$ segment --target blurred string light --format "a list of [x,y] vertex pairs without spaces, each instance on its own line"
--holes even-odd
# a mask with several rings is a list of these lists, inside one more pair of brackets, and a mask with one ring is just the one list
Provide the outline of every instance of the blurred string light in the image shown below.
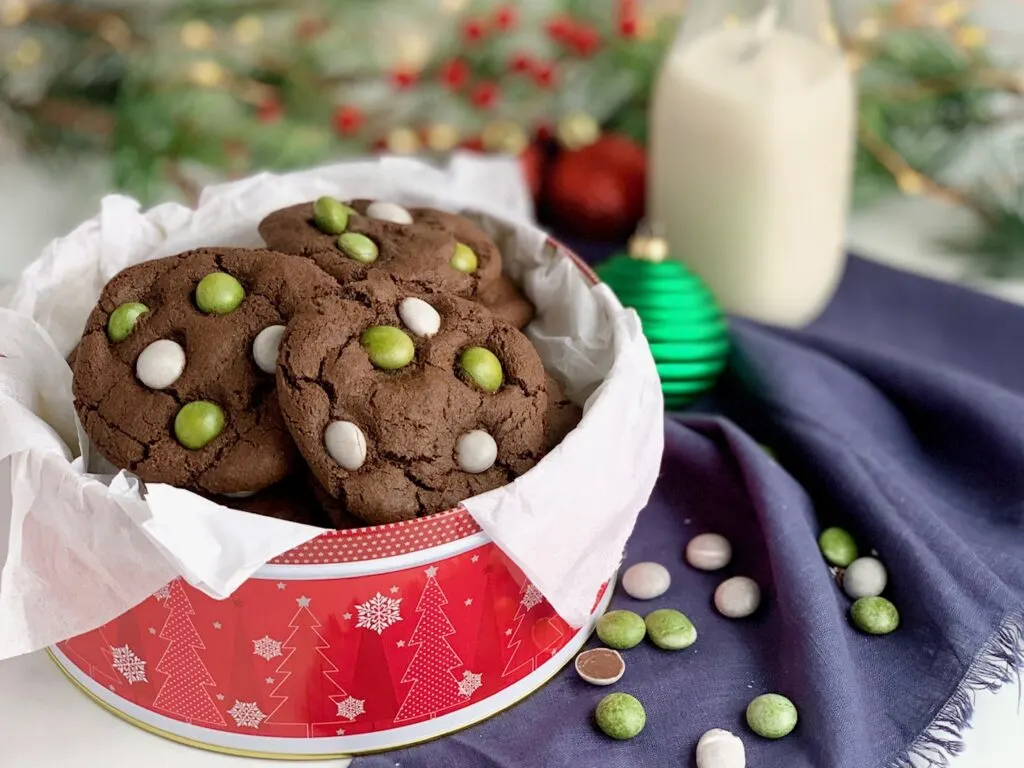
[[15,27],[20,25],[27,20],[29,13],[29,6],[27,0],[2,0],[0,3],[0,24],[9,27]]

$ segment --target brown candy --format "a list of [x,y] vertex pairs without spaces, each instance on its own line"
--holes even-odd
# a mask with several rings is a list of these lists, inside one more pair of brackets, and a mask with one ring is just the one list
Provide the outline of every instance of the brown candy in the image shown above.
[[613,684],[621,678],[625,670],[625,662],[617,651],[606,648],[597,648],[582,652],[576,657],[575,668],[580,677],[591,684],[603,686]]

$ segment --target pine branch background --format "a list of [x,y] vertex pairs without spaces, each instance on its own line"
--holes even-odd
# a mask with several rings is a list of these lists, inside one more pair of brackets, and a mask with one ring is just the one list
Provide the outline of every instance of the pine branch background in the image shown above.
[[[110,158],[113,186],[149,203],[161,198],[170,182],[189,196],[206,181],[243,175],[255,169],[290,169],[373,151],[438,155],[458,147],[517,153],[538,134],[557,134],[560,124],[581,114],[642,141],[646,134],[646,103],[664,52],[685,12],[682,0],[526,0],[516,3],[487,0],[191,0],[182,2],[0,0],[0,129],[8,144],[63,163],[94,153]],[[1006,158],[1018,156],[1019,139],[1006,138],[1006,127],[1019,125],[1023,81],[1016,61],[999,59],[990,45],[996,32],[974,24],[969,4],[956,0],[901,0],[852,13],[844,3],[839,27],[821,31],[840,38],[861,89],[854,204],[865,205],[894,192],[929,195],[970,208],[985,224],[981,241],[960,244],[975,251],[979,270],[1002,274],[1024,273],[1024,167]],[[972,175],[957,172],[967,154],[976,159]],[[977,144],[1001,148],[978,155]]]

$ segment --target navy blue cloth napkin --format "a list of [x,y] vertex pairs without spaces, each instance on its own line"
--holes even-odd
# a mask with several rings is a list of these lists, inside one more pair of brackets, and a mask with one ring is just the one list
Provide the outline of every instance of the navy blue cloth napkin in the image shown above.
[[[646,643],[625,653],[627,673],[613,689],[633,693],[646,705],[648,726],[631,742],[613,742],[593,727],[592,708],[610,690],[587,685],[569,668],[519,706],[465,732],[407,750],[355,760],[355,768],[560,768],[693,766],[695,742],[707,728],[725,727],[744,739],[748,765],[760,768],[867,768],[910,765],[911,756],[941,765],[958,750],[976,690],[1019,680],[1024,637],[1024,309],[852,258],[837,297],[812,327],[796,333],[733,320],[734,358],[712,401],[666,421],[666,448],[660,481],[627,549],[624,565],[643,560],[661,561],[672,573],[672,586],[664,597],[642,604],[617,591],[612,606],[644,613],[658,607],[675,607],[690,615],[699,632],[697,644],[685,651],[663,652]],[[888,596],[901,611],[901,627],[888,637],[868,637],[848,622],[849,603],[816,548],[819,530],[835,523],[853,532],[864,554],[875,548],[889,570]],[[751,698],[765,692],[782,692],[798,706],[800,721],[792,735],[775,742],[756,737],[745,725],[744,710]],[[738,573],[756,578],[765,594],[762,607],[750,620],[728,620],[715,613],[711,596],[719,581]],[[684,564],[683,549],[690,537],[709,530],[725,534],[734,544],[733,562],[721,573],[701,573]]]

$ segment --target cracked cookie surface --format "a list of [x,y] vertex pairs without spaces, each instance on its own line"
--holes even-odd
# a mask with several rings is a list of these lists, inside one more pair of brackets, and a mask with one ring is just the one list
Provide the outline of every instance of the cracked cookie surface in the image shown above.
[[[100,453],[116,466],[132,471],[144,481],[166,483],[207,493],[222,494],[258,491],[287,477],[302,463],[279,412],[274,372],[264,372],[253,357],[253,341],[267,327],[286,324],[310,299],[338,290],[337,284],[308,260],[262,250],[205,248],[128,267],[108,283],[90,317],[74,359],[74,402],[84,429]],[[198,401],[216,404],[223,413],[223,424],[215,436],[199,449],[189,449],[176,438],[175,419],[184,405]],[[174,342],[184,353],[184,367],[172,383],[159,389],[144,384],[137,375],[139,356],[156,342]],[[217,272],[227,273],[239,282],[246,293],[238,306],[225,314],[201,311],[196,302],[196,287],[205,276]],[[108,334],[108,321],[118,306],[138,302],[149,309],[139,316],[127,337],[115,343]]]
[[[412,293],[392,280],[373,280],[347,286],[339,296],[315,300],[315,310],[301,313],[292,320],[282,342],[278,370],[278,391],[283,415],[299,448],[326,493],[338,500],[348,512],[369,524],[393,522],[442,511],[469,497],[505,484],[531,468],[545,452],[546,375],[537,352],[523,334],[476,303],[448,295]],[[364,331],[377,325],[403,329],[415,346],[412,361],[391,371],[375,367],[362,341]],[[490,350],[502,364],[503,382],[493,394],[480,389],[461,372],[459,360],[463,351],[476,345]],[[459,439],[479,429],[493,438],[496,456],[487,468],[470,473],[460,466]],[[441,325],[433,336],[418,335],[403,324],[398,305],[411,296],[427,301],[438,313]],[[345,445],[359,458],[354,469],[345,469],[324,444],[329,426],[346,421],[353,439]]]
[[[412,224],[402,224],[366,216],[367,210],[374,200],[359,199],[346,203],[356,213],[349,217],[345,232],[367,236],[376,244],[379,252],[375,261],[367,265],[347,256],[338,245],[338,235],[323,233],[314,222],[314,202],[291,206],[271,213],[260,222],[259,233],[269,248],[286,253],[307,257],[342,284],[380,277],[391,277],[404,283],[414,290],[451,293],[460,296],[473,297],[501,276],[501,255],[495,244],[480,228],[464,217],[430,208],[407,208]],[[451,261],[459,242],[471,248],[477,257],[477,268],[468,274],[453,267]]]

